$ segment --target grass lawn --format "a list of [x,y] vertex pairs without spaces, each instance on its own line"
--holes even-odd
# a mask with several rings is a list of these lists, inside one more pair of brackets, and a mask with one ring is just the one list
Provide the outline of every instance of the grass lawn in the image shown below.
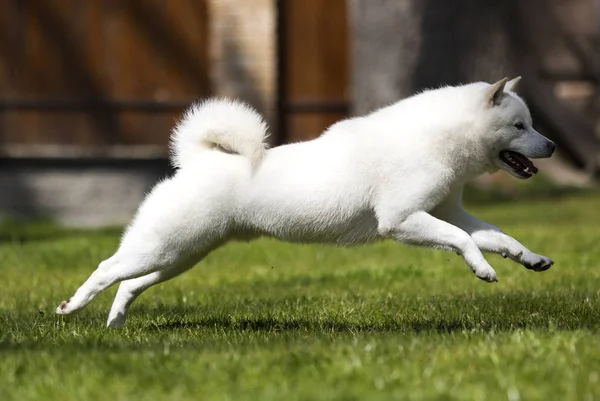
[[116,287],[102,295],[78,315],[62,318],[53,314],[55,307],[84,281],[99,262],[116,250],[120,230],[85,232],[59,229],[43,222],[26,226],[8,222],[0,227],[0,400],[236,400],[428,400],[600,400],[600,196],[592,194],[492,204],[470,208],[475,214],[502,227],[534,251],[552,257],[556,263],[549,271],[537,274],[498,256],[487,257],[499,275],[499,284],[480,282],[456,254],[411,248],[387,242],[364,247],[345,249],[322,246],[298,246],[264,239],[250,244],[230,244],[214,253],[186,275],[147,291],[132,307],[126,327],[116,330],[105,329],[105,321]]

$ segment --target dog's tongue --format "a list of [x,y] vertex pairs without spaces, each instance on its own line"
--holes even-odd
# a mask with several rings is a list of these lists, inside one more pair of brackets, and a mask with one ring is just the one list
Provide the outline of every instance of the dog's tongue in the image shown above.
[[528,169],[531,173],[535,174],[538,172],[538,168],[533,164],[533,162],[523,155],[520,154],[516,152],[511,152],[511,156],[516,159],[528,168]]

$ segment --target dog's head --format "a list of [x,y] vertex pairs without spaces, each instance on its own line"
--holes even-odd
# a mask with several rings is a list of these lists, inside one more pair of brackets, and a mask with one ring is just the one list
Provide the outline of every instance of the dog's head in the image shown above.
[[514,92],[521,78],[519,77],[509,81],[505,78],[492,85],[487,86],[484,93],[482,119],[485,126],[484,133],[489,152],[488,156],[491,164],[498,168],[505,170],[515,177],[526,180],[539,171],[530,159],[547,158],[552,155],[556,147],[554,143],[533,129],[531,116],[525,102]]

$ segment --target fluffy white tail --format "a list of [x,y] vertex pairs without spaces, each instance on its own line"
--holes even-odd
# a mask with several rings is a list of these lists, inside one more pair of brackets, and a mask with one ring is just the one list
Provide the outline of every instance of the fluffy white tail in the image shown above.
[[171,144],[172,164],[177,168],[183,168],[195,159],[202,153],[210,149],[214,149],[237,154],[247,157],[251,162],[253,166],[257,166],[266,151],[267,125],[261,115],[248,105],[242,102],[224,99],[210,99],[193,105],[185,112],[183,117],[173,130],[171,137]]

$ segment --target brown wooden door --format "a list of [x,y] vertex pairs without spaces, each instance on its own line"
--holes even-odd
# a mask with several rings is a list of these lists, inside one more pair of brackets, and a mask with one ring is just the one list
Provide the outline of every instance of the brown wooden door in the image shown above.
[[56,145],[59,154],[66,144],[85,153],[96,153],[118,146],[151,145],[166,155],[166,144],[175,118],[190,100],[209,93],[207,62],[207,8],[204,0],[4,0],[0,4],[0,144],[6,154],[12,148],[40,150],[40,145]]
[[279,0],[278,5],[281,13],[280,28],[282,36],[279,47],[280,57],[284,57],[280,72],[284,74],[278,82],[285,87],[280,88],[280,119],[282,139],[285,143],[311,139],[320,135],[323,130],[347,114],[349,97],[348,88],[349,81],[348,26],[347,7],[346,0]]

